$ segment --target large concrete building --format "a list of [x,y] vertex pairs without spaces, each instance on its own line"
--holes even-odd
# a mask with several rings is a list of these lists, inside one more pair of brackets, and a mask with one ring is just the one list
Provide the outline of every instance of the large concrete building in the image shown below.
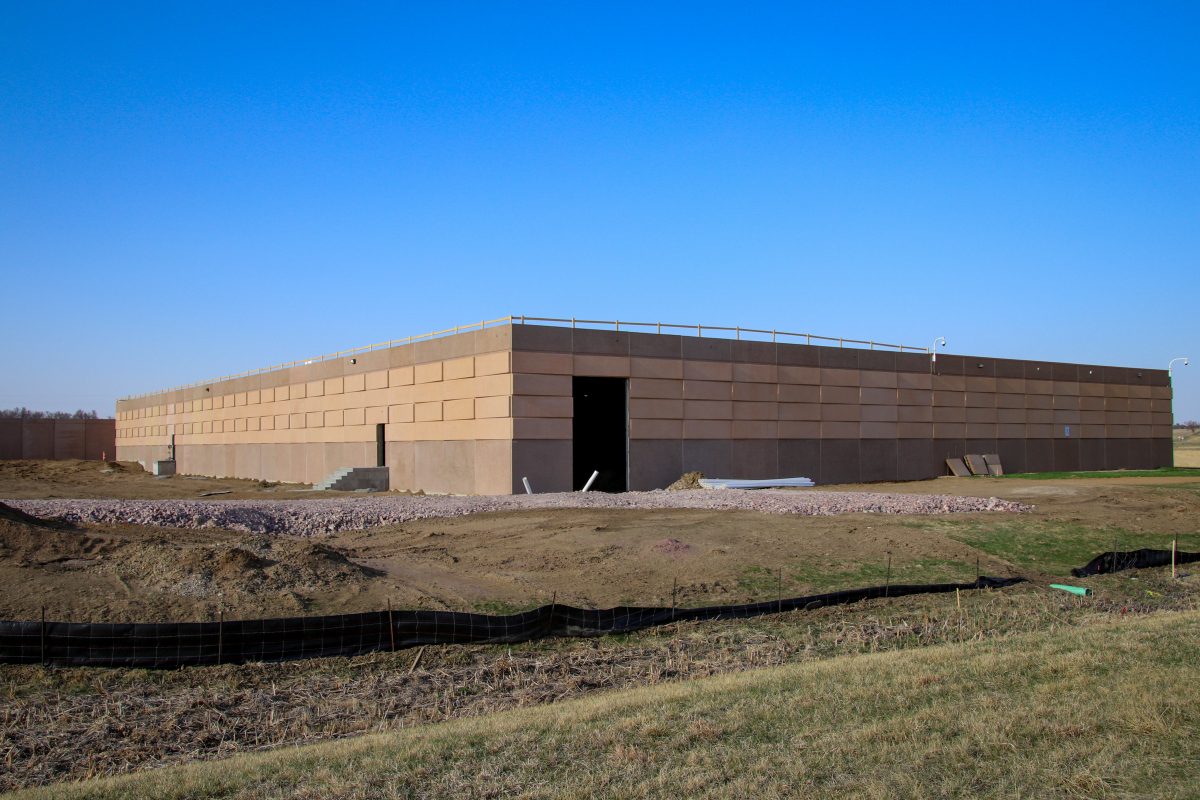
[[518,493],[526,476],[537,492],[578,489],[594,469],[602,472],[596,488],[612,490],[662,488],[687,470],[740,479],[806,475],[819,483],[920,479],[946,474],[945,458],[972,453],[999,453],[1007,472],[1161,467],[1172,464],[1170,379],[1164,370],[946,355],[887,345],[756,331],[669,326],[633,330],[531,318],[506,319],[122,400],[117,403],[117,456],[145,462],[175,456],[179,473],[313,483],[341,467],[387,465],[392,488],[444,493]]

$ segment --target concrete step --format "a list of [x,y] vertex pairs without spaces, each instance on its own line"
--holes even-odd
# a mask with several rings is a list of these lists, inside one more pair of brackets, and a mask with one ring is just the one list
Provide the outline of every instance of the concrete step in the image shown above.
[[343,467],[333,472],[322,482],[315,485],[313,489],[345,491],[365,490],[386,491],[390,488],[390,476],[388,467]]

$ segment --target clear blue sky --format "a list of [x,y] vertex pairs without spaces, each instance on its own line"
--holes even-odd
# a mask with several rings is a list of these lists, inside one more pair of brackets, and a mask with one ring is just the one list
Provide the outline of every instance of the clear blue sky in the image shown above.
[[945,334],[951,352],[1163,368],[1174,355],[1195,358],[1176,378],[1176,418],[1200,418],[1200,4],[824,3],[753,8],[742,4],[439,3],[395,9],[346,4],[17,3],[5,0],[0,28],[0,260],[3,294],[0,406],[110,410],[117,396],[511,313],[737,324],[922,344]]

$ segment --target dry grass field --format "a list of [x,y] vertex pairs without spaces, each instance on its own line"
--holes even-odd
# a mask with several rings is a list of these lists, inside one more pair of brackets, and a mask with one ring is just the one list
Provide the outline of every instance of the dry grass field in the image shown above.
[[1174,432],[1176,439],[1174,447],[1174,463],[1176,467],[1200,468],[1200,431],[1195,433],[1177,428]]
[[[1012,589],[891,599],[741,621],[675,625],[630,635],[497,646],[438,647],[356,658],[159,671],[0,666],[0,791],[42,786],[36,797],[732,796],[754,790],[763,796],[924,796],[1179,797],[1200,795],[1200,782],[1179,766],[1197,755],[1179,731],[1193,730],[1200,691],[1194,650],[1200,609],[1200,576],[1157,569],[1071,580],[1069,571],[1103,550],[1178,546],[1200,552],[1200,476],[940,480],[870,489],[1003,497],[1036,506],[1026,514],[784,516],[744,512],[583,509],[471,515],[305,539],[217,530],[169,530],[122,524],[56,529],[0,521],[0,617],[33,619],[43,606],[62,619],[205,619],[224,607],[228,616],[292,615],[409,606],[504,612],[550,600],[593,606],[668,601],[674,583],[682,606],[731,602],[882,583],[890,558],[892,580],[914,582],[1019,574],[1032,580]],[[83,463],[0,471],[0,496],[196,497],[191,479],[162,479]],[[294,489],[221,481],[234,495],[290,494]],[[1081,599],[1046,588],[1054,581],[1089,585],[1094,595]],[[271,557],[249,562],[236,552],[262,553]]]

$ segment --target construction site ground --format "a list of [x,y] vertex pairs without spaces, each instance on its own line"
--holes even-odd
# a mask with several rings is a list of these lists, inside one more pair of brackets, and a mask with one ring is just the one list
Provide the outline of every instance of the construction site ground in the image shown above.
[[[484,513],[308,537],[120,524],[68,525],[5,511],[0,523],[0,618],[99,621],[228,619],[402,608],[438,608],[503,613],[551,602],[587,606],[733,603],[884,583],[972,580],[976,574],[1024,575],[1031,583],[1009,590],[886,600],[745,621],[685,625],[599,640],[545,641],[510,647],[445,647],[353,659],[147,672],[0,666],[0,791],[386,729],[556,700],[609,688],[668,681],[855,652],[986,638],[1027,630],[1198,607],[1200,586],[1187,568],[1177,581],[1158,569],[1087,579],[1097,594],[1084,600],[1046,589],[1050,581],[1071,582],[1069,570],[1105,550],[1147,547],[1200,551],[1200,473],[1194,478],[1001,479],[949,478],[908,484],[820,487],[827,490],[998,497],[1034,507],[1021,513],[788,515],[739,511],[590,508]],[[149,477],[135,465],[94,462],[0,462],[0,499],[69,498],[190,499],[219,490],[210,499],[312,498],[306,487],[269,486],[252,481]]]

